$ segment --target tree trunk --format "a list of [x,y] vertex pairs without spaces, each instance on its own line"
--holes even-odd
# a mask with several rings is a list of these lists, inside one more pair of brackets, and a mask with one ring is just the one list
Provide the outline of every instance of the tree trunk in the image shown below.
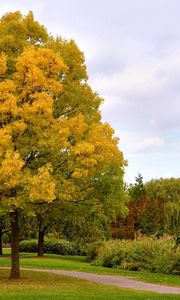
[[0,230],[0,255],[3,255],[2,242],[2,237],[3,235],[1,227]]
[[16,209],[14,212],[10,213],[11,223],[11,262],[11,268],[10,279],[18,279],[20,278],[20,274],[19,257],[19,238],[20,234],[19,225],[19,219],[18,212]]
[[44,253],[44,240],[45,230],[42,228],[41,223],[40,221],[39,225],[38,238],[38,249],[37,256],[39,257],[43,257]]

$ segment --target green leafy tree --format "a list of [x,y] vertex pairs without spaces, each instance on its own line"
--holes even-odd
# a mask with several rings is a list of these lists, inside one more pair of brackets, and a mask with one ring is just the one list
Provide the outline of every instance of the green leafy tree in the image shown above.
[[162,179],[153,180],[149,182],[145,185],[148,201],[148,205],[151,217],[150,221],[154,228],[154,232],[159,234],[168,233],[174,235],[178,237],[180,236],[180,230],[179,226],[180,222],[180,178],[160,178]]

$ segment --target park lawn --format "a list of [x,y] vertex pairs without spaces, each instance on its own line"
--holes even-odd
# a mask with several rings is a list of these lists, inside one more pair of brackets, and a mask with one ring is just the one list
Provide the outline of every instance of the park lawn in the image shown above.
[[44,300],[48,299],[57,300],[61,299],[62,300],[81,300],[85,299],[90,300],[90,299],[97,300],[114,300],[118,299],[135,300],[176,300],[180,299],[180,295],[172,295],[160,294],[148,292],[138,291],[93,283],[88,281],[77,279],[71,277],[54,274],[41,273],[39,272],[22,271],[22,279],[18,280],[9,280],[8,278],[9,270],[0,270],[0,299],[5,300],[13,299],[14,300]]
[[[70,270],[74,270],[84,272],[88,272],[100,274],[119,275],[128,276],[132,276],[137,280],[148,282],[161,284],[175,286],[180,286],[180,276],[161,274],[146,272],[139,272],[107,268],[99,266],[93,266],[88,262],[86,257],[74,256],[63,256],[59,255],[47,254],[42,258],[38,258],[35,253],[21,253],[20,259],[20,263],[21,267],[35,268],[44,269],[55,269]],[[10,265],[10,257],[6,256],[0,258],[0,266],[4,266],[9,267]],[[8,249],[4,253],[9,254]]]

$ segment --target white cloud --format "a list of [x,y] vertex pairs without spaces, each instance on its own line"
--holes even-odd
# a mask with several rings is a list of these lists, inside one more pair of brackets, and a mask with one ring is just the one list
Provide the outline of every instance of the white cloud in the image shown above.
[[142,134],[143,133],[137,134],[137,133],[133,131],[129,132],[128,131],[124,132],[117,131],[116,134],[120,137],[120,141],[119,146],[122,151],[129,156],[135,155],[136,156],[143,153],[145,154],[151,152],[151,153],[156,152],[162,151],[164,145],[165,147],[166,143],[163,137],[157,136],[145,136],[146,133]]
[[144,152],[152,150],[156,150],[156,149],[165,145],[165,142],[163,138],[158,137],[154,136],[155,137],[148,137],[144,139],[137,143],[134,147],[134,151],[137,152]]
[[[91,82],[93,86],[97,89],[99,89],[105,93],[107,92],[116,93],[136,92],[146,92],[157,89],[161,89],[165,87],[169,84],[174,75],[179,74],[180,66],[180,43],[177,43],[175,48],[172,48],[170,53],[166,56],[159,57],[153,56],[145,54],[147,53],[142,54],[140,60],[138,53],[137,54],[138,59],[133,60],[129,61],[127,57],[125,58],[126,62],[126,68],[119,70],[119,73],[117,70],[110,76],[104,72],[104,73],[98,74],[92,75]],[[116,60],[118,66],[118,55],[111,58],[113,60],[112,64],[115,64],[114,60]],[[106,70],[106,65],[104,61],[104,71]],[[134,50],[133,50],[132,57],[134,54]]]

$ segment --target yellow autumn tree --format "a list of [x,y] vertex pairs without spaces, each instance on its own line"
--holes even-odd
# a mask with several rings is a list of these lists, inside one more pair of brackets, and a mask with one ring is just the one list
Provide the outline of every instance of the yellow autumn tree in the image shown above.
[[117,208],[122,208],[124,202],[122,197],[124,164],[122,152],[118,148],[118,139],[114,137],[114,132],[110,125],[101,123],[99,108],[102,99],[92,91],[87,82],[87,77],[83,54],[78,49],[73,41],[68,42],[58,38],[48,37],[46,30],[34,20],[31,11],[25,18],[18,12],[6,14],[0,21],[0,157],[0,211],[10,212],[12,239],[12,257],[11,278],[19,278],[19,228],[18,219],[20,209],[33,210],[36,203],[42,204],[58,202],[60,208],[62,203],[85,203],[103,208],[105,213],[110,210],[114,213]]
[[[57,142],[61,137],[61,130],[59,122],[53,116],[53,98],[57,96],[62,90],[62,85],[57,79],[59,72],[63,72],[66,68],[61,58],[54,54],[52,50],[44,49],[36,49],[32,46],[25,49],[23,53],[18,58],[16,64],[16,70],[13,75],[13,79],[2,79],[6,72],[5,63],[6,57],[2,54],[1,61],[1,66],[0,101],[0,120],[1,124],[0,133],[0,180],[1,202],[1,209],[11,212],[12,234],[12,250],[17,247],[13,243],[18,244],[18,209],[25,207],[28,201],[45,201],[50,202],[56,198],[55,188],[56,184],[53,175],[53,168],[51,162],[38,163],[37,167],[31,168],[30,161],[47,152],[52,153],[57,146]],[[18,277],[18,268],[12,267],[12,272],[11,277]],[[17,249],[11,254],[17,256]],[[17,257],[15,257],[15,264],[17,264]],[[15,234],[12,233],[15,226]]]

